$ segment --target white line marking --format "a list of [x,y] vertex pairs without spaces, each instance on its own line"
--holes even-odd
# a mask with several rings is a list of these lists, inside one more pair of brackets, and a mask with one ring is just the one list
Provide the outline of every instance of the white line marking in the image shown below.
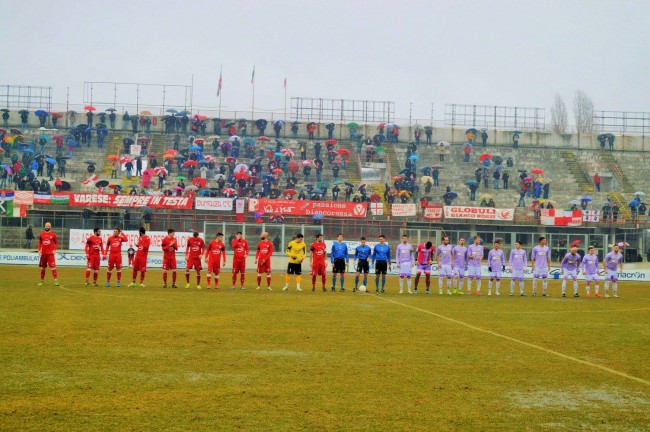
[[372,296],[374,297],[403,307],[408,308],[431,315],[436,317],[468,328],[516,343],[569,360],[588,366],[602,370],[610,373],[645,385],[650,387],[650,381],[637,377],[594,363],[537,345],[496,332],[489,330],[452,318],[424,309],[409,305],[387,298],[379,296]]

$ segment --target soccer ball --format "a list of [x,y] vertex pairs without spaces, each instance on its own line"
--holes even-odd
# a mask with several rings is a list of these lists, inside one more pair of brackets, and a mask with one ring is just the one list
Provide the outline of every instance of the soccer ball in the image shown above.
[[365,292],[367,291],[367,287],[365,285],[361,285],[359,288],[360,293],[361,292]]

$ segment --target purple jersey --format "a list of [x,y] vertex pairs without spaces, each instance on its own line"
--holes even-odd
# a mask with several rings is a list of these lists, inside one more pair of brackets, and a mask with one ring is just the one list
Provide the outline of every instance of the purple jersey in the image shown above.
[[579,267],[582,260],[581,256],[578,254],[567,253],[564,257],[561,263],[561,269],[569,271],[576,271]]
[[514,270],[524,270],[527,264],[527,252],[523,249],[513,249],[510,254],[509,259],[509,266]]
[[452,265],[452,259],[453,247],[450,245],[444,245],[444,244],[439,246],[436,252],[436,255],[439,259],[441,265]]
[[597,275],[599,270],[598,266],[599,262],[598,256],[594,254],[594,255],[587,254],[582,260],[582,270],[585,275]]
[[412,245],[408,243],[404,244],[400,243],[396,248],[396,263],[408,263],[413,264],[413,249]]
[[541,270],[548,270],[548,261],[550,257],[550,251],[548,246],[542,246],[538,245],[533,248],[531,255],[531,259],[534,263],[534,269]]
[[482,245],[475,245],[473,244],[468,247],[467,255],[468,263],[470,267],[480,267],[481,263],[484,253],[484,249]]
[[606,266],[607,270],[614,271],[618,270],[619,263],[622,263],[623,256],[620,252],[616,253],[612,252],[609,252],[605,257],[604,261]]
[[493,271],[500,271],[505,264],[505,260],[503,250],[499,249],[490,249],[488,256],[488,262]]
[[456,268],[465,269],[467,266],[467,247],[458,245],[452,248],[454,259],[454,267]]

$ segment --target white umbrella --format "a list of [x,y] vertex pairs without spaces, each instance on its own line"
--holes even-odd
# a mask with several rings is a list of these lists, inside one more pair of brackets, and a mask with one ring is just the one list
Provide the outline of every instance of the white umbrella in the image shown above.
[[645,196],[646,194],[644,192],[638,191],[634,193],[634,195]]
[[441,141],[436,145],[440,146],[449,147],[450,145],[450,143],[446,141]]
[[233,142],[237,140],[240,140],[240,137],[236,135],[234,135],[229,138],[230,143],[231,142]]

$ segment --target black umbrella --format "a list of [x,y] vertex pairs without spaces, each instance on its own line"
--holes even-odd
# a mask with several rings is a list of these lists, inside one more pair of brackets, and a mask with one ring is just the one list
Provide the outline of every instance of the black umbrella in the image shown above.
[[67,191],[71,190],[71,185],[70,183],[66,181],[62,181],[61,188],[62,191]]
[[100,129],[108,127],[103,123],[97,123],[95,126],[96,129]]
[[4,112],[8,112],[6,113],[10,112],[10,110],[5,108],[6,109],[1,109],[0,111]]
[[13,134],[18,135],[22,135],[22,131],[17,129],[10,129],[10,132]]
[[84,164],[85,163],[89,165],[96,165],[96,162],[92,160],[84,160]]
[[354,184],[353,184],[349,182],[347,182],[343,183],[347,186],[354,187]]
[[113,112],[118,111],[114,108],[109,108],[105,110],[109,112]]
[[109,184],[110,183],[106,180],[101,180],[95,183],[95,187],[99,188],[108,186]]
[[131,138],[125,138],[122,140],[123,144],[128,145],[134,144],[136,142]]
[[385,136],[381,134],[378,134],[373,137],[373,139],[374,141],[382,143],[385,139]]
[[88,128],[88,125],[86,124],[80,124],[76,126],[76,129],[80,130],[84,130]]
[[18,110],[19,114],[29,114],[29,111],[24,109],[19,111]]
[[229,122],[224,126],[229,127],[233,126],[237,123],[233,122]]

